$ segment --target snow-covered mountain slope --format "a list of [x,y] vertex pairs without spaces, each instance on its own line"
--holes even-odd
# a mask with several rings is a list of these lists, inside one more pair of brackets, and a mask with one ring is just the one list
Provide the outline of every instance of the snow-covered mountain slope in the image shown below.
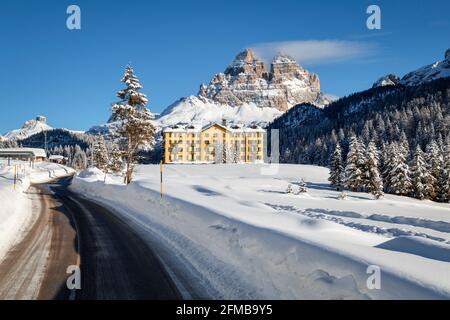
[[422,83],[445,77],[450,77],[450,49],[448,49],[445,54],[445,59],[423,67],[407,74],[401,79],[401,84],[409,86],[418,85]]
[[202,97],[193,96],[189,96],[178,101],[166,109],[157,120],[158,124],[163,127],[169,126],[181,123],[194,123],[205,124],[211,122],[219,122],[224,119],[231,123],[238,123],[247,124],[256,123],[261,125],[265,125],[283,113],[275,108],[261,108],[253,103],[246,103],[236,107],[231,107],[230,105],[217,103],[210,99]]
[[5,134],[5,138],[9,140],[20,140],[25,139],[40,132],[52,130],[53,128],[46,123],[46,118],[39,115],[36,119],[28,120],[26,121],[21,129],[17,129],[9,132]]
[[385,76],[380,78],[373,84],[372,88],[387,86],[392,86],[396,85],[400,83],[400,79],[397,75],[391,74]]
[[268,71],[265,64],[255,56],[252,50],[247,49],[240,53],[236,57],[223,73],[216,74],[208,85],[201,85],[197,96],[191,96],[181,99],[170,106],[158,117],[157,122],[162,126],[171,125],[177,123],[217,121],[224,117],[230,122],[247,124],[252,123],[264,124],[269,122],[294,106],[303,103],[309,103],[322,107],[333,101],[336,97],[322,93],[320,89],[320,81],[318,76],[309,72],[298,65],[296,61],[288,56],[280,54],[274,58]]
[[421,84],[427,82],[441,78],[450,77],[450,49],[448,49],[445,54],[444,60],[435,62],[435,63],[422,67],[407,74],[401,79],[396,75],[392,74],[387,75],[380,78],[374,83],[373,88],[377,87],[398,85],[399,84],[407,86],[416,86]]

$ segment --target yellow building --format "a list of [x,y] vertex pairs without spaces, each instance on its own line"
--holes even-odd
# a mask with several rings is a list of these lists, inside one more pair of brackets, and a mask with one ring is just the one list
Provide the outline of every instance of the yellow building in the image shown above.
[[206,126],[186,125],[176,125],[163,130],[163,140],[164,154],[163,158],[165,163],[256,163],[264,161],[264,152],[265,130],[257,126],[242,127],[242,126],[213,123]]

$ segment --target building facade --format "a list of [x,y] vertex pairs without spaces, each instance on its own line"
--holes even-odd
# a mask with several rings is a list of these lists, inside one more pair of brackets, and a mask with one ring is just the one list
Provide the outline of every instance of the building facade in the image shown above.
[[44,149],[32,148],[0,148],[0,159],[17,160],[29,161],[34,162],[42,162],[47,160],[47,156]]
[[206,126],[184,125],[178,125],[167,128],[163,130],[163,144],[164,152],[163,159],[165,163],[253,163],[264,162],[264,148],[266,131],[258,126],[245,127],[234,125],[229,126],[225,124],[212,123]]

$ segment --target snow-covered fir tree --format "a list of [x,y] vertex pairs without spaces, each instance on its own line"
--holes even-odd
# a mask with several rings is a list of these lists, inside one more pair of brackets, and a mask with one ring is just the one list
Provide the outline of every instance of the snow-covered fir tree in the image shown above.
[[118,144],[113,143],[111,151],[109,157],[109,171],[110,171],[117,174],[121,172],[123,168],[123,166],[122,153],[117,145]]
[[435,190],[434,186],[436,185],[435,180],[433,176],[429,171],[425,162],[424,154],[420,146],[417,145],[410,165],[411,175],[412,188],[413,196],[419,199],[431,199],[435,198]]
[[396,161],[393,156],[394,155],[395,155],[399,152],[398,147],[396,143],[392,142],[392,143],[384,145],[382,172],[381,171],[383,181],[384,183],[384,190],[387,192],[391,192],[391,190],[392,172],[396,165]]
[[367,186],[367,190],[374,195],[376,199],[382,198],[383,194],[383,182],[379,170],[379,155],[378,151],[374,142],[373,141],[369,143],[367,150],[366,164]]
[[347,159],[345,168],[344,172],[345,176],[345,186],[355,191],[359,189],[363,189],[366,184],[366,179],[364,174],[365,166],[365,154],[363,145],[359,141],[356,136],[350,136],[349,150],[347,155]]
[[82,170],[87,168],[87,160],[86,153],[82,150],[80,146],[76,145],[74,149],[74,153],[72,157],[72,155],[68,158],[72,160],[70,162],[70,166],[77,170]]
[[443,164],[443,158],[441,149],[435,140],[433,140],[427,145],[426,152],[426,163],[427,161],[429,171],[434,178],[434,183],[433,187],[436,191],[440,190],[439,185],[441,171]]
[[439,179],[439,199],[437,200],[444,202],[450,202],[450,143],[447,143],[444,149],[443,162]]
[[[405,154],[399,151],[394,154],[391,154],[391,158],[392,160],[391,164],[391,168],[389,176],[390,181],[389,184],[389,192],[394,194],[406,196],[411,194],[412,189],[412,185],[410,177],[410,171],[409,166],[406,161]],[[393,148],[394,150],[398,150],[402,149],[398,147]]]
[[101,170],[105,172],[107,171],[109,162],[108,155],[108,151],[103,137],[99,136],[100,137],[97,137],[93,145],[93,158],[94,166]]
[[136,157],[139,148],[148,148],[152,146],[154,142],[155,127],[152,122],[153,117],[147,107],[148,100],[145,94],[138,91],[142,88],[132,68],[127,65],[122,82],[126,84],[127,88],[118,92],[117,94],[121,101],[113,105],[112,110],[112,118],[120,123],[118,131],[120,135],[124,149],[123,155],[125,162],[125,176],[124,181],[127,185],[131,182],[135,164],[137,160]]
[[335,148],[334,153],[333,153],[330,165],[330,174],[329,179],[330,183],[334,186],[339,190],[343,187],[343,173],[344,169],[342,157],[342,153],[341,148],[339,143],[337,143]]

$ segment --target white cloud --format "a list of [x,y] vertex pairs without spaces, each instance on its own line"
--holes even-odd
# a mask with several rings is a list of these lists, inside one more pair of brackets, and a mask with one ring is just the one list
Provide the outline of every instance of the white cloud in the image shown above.
[[367,58],[375,53],[376,48],[375,44],[357,41],[337,40],[309,40],[305,41],[294,41],[274,42],[254,44],[250,46],[254,51],[258,57],[266,62],[270,62],[275,55],[279,53],[287,54],[294,58],[301,65],[316,65],[330,63],[340,62],[353,59]]

